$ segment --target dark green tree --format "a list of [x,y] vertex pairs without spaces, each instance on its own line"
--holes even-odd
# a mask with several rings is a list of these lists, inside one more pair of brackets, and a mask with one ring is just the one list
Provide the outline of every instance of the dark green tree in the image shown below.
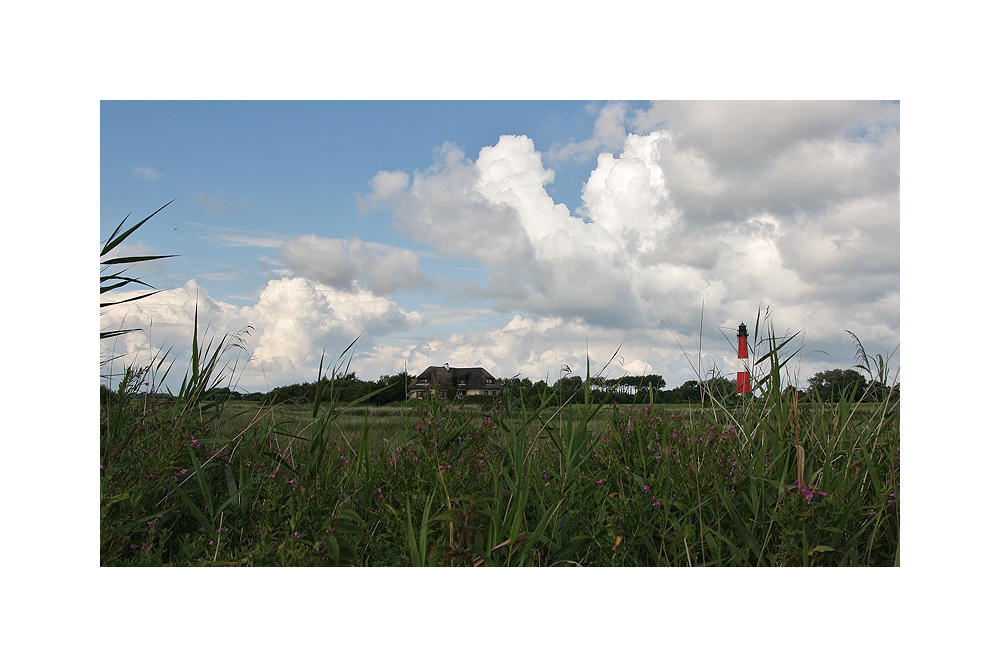
[[735,380],[721,376],[717,376],[709,379],[703,383],[706,394],[720,400],[733,395],[737,392],[737,384]]
[[583,379],[579,375],[561,377],[553,386],[557,393],[561,404],[572,399],[573,402],[583,402]]
[[393,375],[382,375],[375,383],[375,388],[380,389],[386,388],[375,396],[369,400],[376,405],[383,405],[405,400],[406,392],[406,386],[415,381],[415,376],[409,375],[401,371]]
[[818,372],[808,380],[808,389],[810,394],[825,402],[860,400],[864,394],[867,387],[867,380],[861,374],[853,370],[834,369]]
[[701,392],[697,380],[688,380],[680,386],[670,390],[663,392],[663,402],[670,403],[683,403],[700,402],[701,398]]

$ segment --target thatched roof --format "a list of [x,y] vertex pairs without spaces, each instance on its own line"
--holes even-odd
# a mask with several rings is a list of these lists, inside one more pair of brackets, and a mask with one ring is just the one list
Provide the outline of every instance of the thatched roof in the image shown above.
[[[498,388],[498,384],[495,378],[487,371],[480,367],[453,367],[447,366],[430,366],[417,376],[411,387],[418,385],[423,386],[437,385],[444,389],[453,387],[468,390],[491,388]],[[488,379],[493,381],[487,384]]]

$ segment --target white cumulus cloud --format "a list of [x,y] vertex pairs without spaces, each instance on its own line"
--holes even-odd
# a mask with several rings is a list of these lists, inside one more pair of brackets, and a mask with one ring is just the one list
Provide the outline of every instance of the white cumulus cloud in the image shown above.
[[[443,255],[473,260],[487,270],[485,281],[461,284],[459,295],[538,322],[555,318],[565,326],[575,322],[597,338],[601,330],[650,335],[665,325],[675,331],[690,331],[703,318],[711,325],[732,327],[767,307],[792,329],[805,328],[817,344],[840,347],[845,329],[870,331],[876,347],[898,344],[899,256],[899,106],[879,103],[658,103],[628,119],[621,106],[605,107],[603,124],[587,146],[604,145],[615,133],[608,129],[628,125],[636,132],[622,136],[614,152],[601,153],[582,192],[580,216],[553,200],[544,189],[555,177],[528,136],[502,136],[471,160],[454,145],[444,145],[427,171],[378,175],[368,199],[374,204],[388,206],[403,232]],[[477,356],[503,347],[492,339]],[[473,349],[455,343],[471,359]]]
[[[197,306],[199,338],[213,337],[217,343],[226,335],[247,330],[242,349],[231,349],[227,359],[242,359],[237,380],[240,386],[258,389],[303,381],[317,369],[324,347],[328,361],[334,359],[358,337],[364,335],[367,341],[420,326],[423,321],[419,313],[406,312],[393,302],[364,289],[345,291],[301,277],[270,280],[255,305],[240,307],[214,299],[192,279],[182,288],[163,291],[141,300],[105,309],[101,315],[101,329],[135,328],[141,330],[102,341],[102,358],[121,356],[120,364],[146,365],[171,350],[181,371],[172,372],[175,388],[186,367],[194,328],[194,314]],[[118,296],[126,298],[138,293],[123,293]]]

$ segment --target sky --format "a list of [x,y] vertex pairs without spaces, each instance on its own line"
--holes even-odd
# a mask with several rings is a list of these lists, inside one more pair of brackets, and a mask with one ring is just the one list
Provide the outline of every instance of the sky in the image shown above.
[[[589,101],[102,101],[100,105],[100,233],[103,242],[126,216],[130,225],[167,204],[115,253],[176,255],[131,270],[161,293],[102,311],[101,330],[124,326],[141,330],[106,342],[101,352],[141,366],[160,355],[189,349],[197,307],[199,338],[239,334],[242,346],[230,350],[233,387],[248,392],[315,380],[323,354],[329,364],[357,338],[342,366],[369,380],[406,369],[414,375],[429,365],[482,366],[496,376],[547,380],[602,371],[606,377],[656,373],[672,388],[700,375],[736,376],[736,326],[764,319],[779,336],[797,334],[786,380],[803,388],[816,371],[855,365],[854,332],[870,353],[889,357],[895,375],[900,358],[900,104],[892,102],[694,102],[593,100]],[[183,372],[172,371],[165,384],[175,388]]]

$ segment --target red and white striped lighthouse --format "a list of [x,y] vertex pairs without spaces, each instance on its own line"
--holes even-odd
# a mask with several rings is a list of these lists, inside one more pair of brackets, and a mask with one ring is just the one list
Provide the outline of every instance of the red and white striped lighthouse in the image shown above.
[[738,329],[738,351],[737,374],[737,390],[738,394],[751,393],[751,375],[750,370],[753,363],[749,360],[748,351],[748,332],[745,324],[741,322]]

